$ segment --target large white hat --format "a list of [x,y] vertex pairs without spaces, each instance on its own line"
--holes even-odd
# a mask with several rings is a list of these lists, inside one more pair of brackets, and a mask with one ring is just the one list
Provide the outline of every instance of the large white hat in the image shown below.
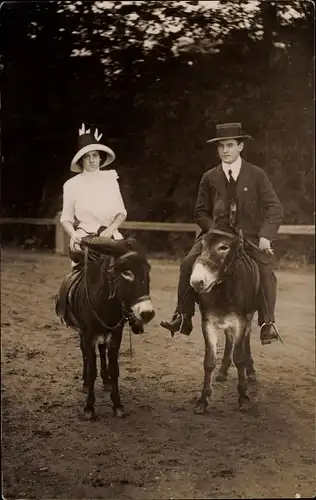
[[82,171],[82,166],[78,162],[83,155],[91,151],[102,151],[106,153],[106,157],[104,162],[100,165],[100,169],[105,167],[114,161],[116,156],[112,149],[104,145],[99,143],[100,140],[103,134],[98,134],[98,129],[96,129],[93,135],[90,129],[86,129],[83,123],[79,131],[78,146],[78,150],[71,162],[70,170],[77,173]]

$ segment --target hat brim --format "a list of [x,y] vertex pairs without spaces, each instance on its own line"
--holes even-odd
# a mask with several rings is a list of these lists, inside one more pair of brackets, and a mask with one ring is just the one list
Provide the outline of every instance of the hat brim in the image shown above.
[[95,143],[97,144],[90,144],[80,149],[73,158],[71,162],[70,170],[73,172],[78,173],[82,172],[82,166],[78,162],[83,155],[91,151],[101,151],[107,153],[105,161],[101,164],[99,168],[101,169],[112,163],[115,160],[116,156],[112,149],[108,147],[101,144]]
[[244,135],[233,136],[217,138],[213,138],[206,141],[208,143],[217,142],[222,140],[239,139],[252,139],[252,137],[248,135],[244,134]]

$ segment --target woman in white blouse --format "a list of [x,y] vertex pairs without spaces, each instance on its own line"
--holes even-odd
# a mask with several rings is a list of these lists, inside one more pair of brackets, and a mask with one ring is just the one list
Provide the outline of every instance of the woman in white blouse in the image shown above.
[[[110,148],[99,143],[102,134],[98,135],[97,128],[93,134],[82,125],[79,131],[79,148],[71,163],[70,170],[79,174],[66,181],[63,187],[63,207],[60,221],[64,229],[70,236],[70,250],[77,250],[76,246],[80,243],[83,236],[97,233],[102,236],[117,239],[122,239],[122,235],[118,230],[126,218],[127,214],[121,194],[118,182],[118,176],[116,170],[101,170],[115,160],[115,154]],[[78,221],[75,228],[74,224],[76,219]],[[105,228],[100,232],[101,227]]]

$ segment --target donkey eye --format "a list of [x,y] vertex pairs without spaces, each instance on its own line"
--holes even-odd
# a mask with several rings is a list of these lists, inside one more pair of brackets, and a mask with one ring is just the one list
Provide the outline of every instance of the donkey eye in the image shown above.
[[231,248],[227,245],[223,244],[219,246],[218,249],[219,251],[223,252],[228,250]]
[[126,271],[121,272],[121,276],[126,280],[131,282],[132,281],[133,281],[135,277],[132,271],[128,270],[124,270]]

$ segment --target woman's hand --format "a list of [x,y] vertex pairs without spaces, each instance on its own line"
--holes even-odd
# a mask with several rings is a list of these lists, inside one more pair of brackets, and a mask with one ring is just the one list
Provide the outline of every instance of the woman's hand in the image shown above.
[[[81,250],[80,245],[82,240],[82,236],[81,236],[75,232],[74,232],[72,236],[71,235],[70,244],[70,248],[72,251]],[[76,246],[78,247],[80,248],[76,248]]]
[[100,235],[101,237],[110,238],[113,236],[113,231],[114,233],[113,229],[107,228],[101,232]]

